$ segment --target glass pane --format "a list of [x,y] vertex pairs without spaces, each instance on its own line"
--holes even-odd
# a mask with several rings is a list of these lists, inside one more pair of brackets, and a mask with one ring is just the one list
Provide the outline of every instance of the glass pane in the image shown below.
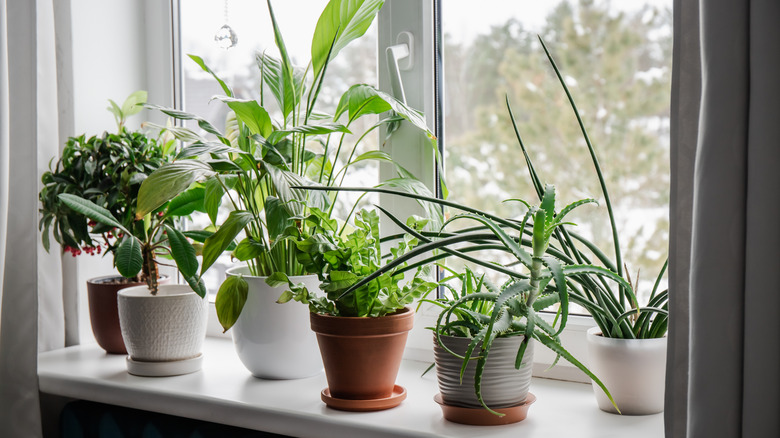
[[506,198],[520,198],[538,204],[504,101],[508,97],[518,123],[518,129],[543,182],[556,185],[558,210],[570,202],[587,197],[599,199],[599,206],[586,205],[567,218],[579,225],[569,229],[587,236],[614,260],[609,221],[594,168],[575,117],[536,36],[543,36],[570,88],[599,157],[614,208],[624,260],[633,279],[639,278],[638,294],[646,299],[667,256],[669,179],[669,127],[672,14],[670,0],[572,1],[548,1],[485,0],[478,9],[460,2],[441,2],[444,41],[446,170],[451,199],[504,215],[522,217],[526,208],[518,202],[500,203]]
[[[253,0],[231,0],[227,2],[211,0],[187,0],[181,2],[180,11],[184,110],[204,117],[220,130],[224,129],[228,107],[211,97],[224,94],[218,83],[186,55],[200,56],[209,67],[231,87],[236,98],[260,100],[260,72],[256,62],[256,55],[265,53],[274,57],[279,57],[266,2]],[[330,63],[315,111],[332,115],[340,97],[351,85],[362,83],[377,86],[376,28],[375,23],[363,37],[353,42]],[[319,16],[328,0],[273,1],[274,12],[291,59],[294,65],[306,68],[311,58],[310,45]],[[377,184],[378,170],[374,161],[366,160],[351,166],[343,184],[353,186],[372,186]],[[224,271],[233,264],[228,255],[224,255],[203,277],[212,294],[224,278]],[[224,24],[229,25],[235,33],[238,43],[229,49],[222,49],[214,37]],[[344,193],[340,195],[335,214],[343,218],[361,194]],[[266,84],[262,97],[263,105],[277,121],[281,113]],[[378,148],[378,136],[369,134],[359,145],[355,154]],[[377,118],[365,117],[351,124],[350,131],[362,133],[376,122]],[[352,151],[356,139],[348,136],[341,148],[340,161],[344,162]],[[192,229],[202,229],[211,223],[205,214],[193,218]],[[366,196],[359,205],[369,205],[376,202],[376,197]],[[322,152],[321,144],[310,144],[311,151]],[[228,206],[223,204],[222,218],[228,215]],[[189,124],[189,128],[198,129],[196,124]],[[312,83],[310,71],[307,84]],[[331,142],[337,145],[339,137]]]

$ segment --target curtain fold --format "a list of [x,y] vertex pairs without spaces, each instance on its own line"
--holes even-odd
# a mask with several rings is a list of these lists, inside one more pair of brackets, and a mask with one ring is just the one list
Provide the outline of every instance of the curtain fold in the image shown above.
[[71,65],[70,38],[58,38],[70,32],[70,3],[51,0],[0,0],[0,280],[2,287],[0,294],[0,437],[38,437],[42,434],[37,374],[37,353],[78,342],[77,325],[65,322],[77,319],[74,289],[64,288],[59,247],[48,255],[42,247],[38,230],[40,177],[52,157],[57,156],[61,146],[61,114],[72,112],[72,73],[62,67]]
[[[780,28],[780,5],[768,0],[739,1],[675,1],[675,48],[672,105],[672,182],[670,255],[675,259],[670,270],[671,317],[667,390],[666,437],[721,438],[780,436],[780,296],[780,230],[776,224],[780,213],[780,125],[777,121],[780,96]],[[701,73],[690,77],[698,62]],[[689,122],[698,118],[694,131]],[[698,86],[702,95],[696,106]]]

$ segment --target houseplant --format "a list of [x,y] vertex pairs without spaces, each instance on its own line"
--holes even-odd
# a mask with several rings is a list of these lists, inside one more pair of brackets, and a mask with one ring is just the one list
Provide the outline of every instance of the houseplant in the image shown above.
[[[111,100],[109,109],[116,117],[118,131],[88,138],[84,135],[69,138],[59,158],[42,177],[43,186],[39,194],[41,218],[39,225],[45,250],[50,251],[50,235],[61,245],[64,252],[76,256],[84,253],[92,255],[116,252],[120,237],[117,228],[93,221],[59,201],[58,195],[64,193],[80,196],[93,202],[109,211],[111,216],[126,228],[132,228],[134,219],[133,211],[142,181],[152,172],[171,158],[173,139],[152,138],[141,132],[132,132],[125,127],[126,118],[139,112],[148,95],[143,91],[138,91],[131,94],[120,107]],[[89,308],[92,330],[99,345],[109,353],[127,354],[119,326],[116,296],[118,289],[141,284],[141,279],[114,275],[87,280]]]
[[[608,212],[613,240],[614,260],[610,258],[595,245],[582,237],[563,228],[557,238],[563,250],[570,252],[577,260],[595,259],[621,276],[625,275],[629,284],[612,287],[607,283],[587,279],[582,284],[582,306],[590,313],[597,325],[588,331],[587,337],[590,367],[608,386],[622,414],[639,415],[658,413],[663,410],[664,402],[666,347],[666,334],[668,323],[668,290],[660,291],[659,286],[667,268],[668,260],[657,275],[646,305],[641,306],[637,298],[638,273],[633,283],[624,265],[614,212],[609,194],[597,155],[570,91],[544,41],[540,38],[541,45],[565,93],[579,125],[597,175]],[[518,133],[517,138],[526,159],[530,178],[541,197],[540,178]],[[617,413],[615,408],[594,383],[594,391],[599,408],[607,412]],[[511,107],[507,101],[507,106],[517,134]]]
[[[130,227],[126,227],[114,218],[108,210],[88,200],[72,194],[59,194],[58,199],[71,209],[95,221],[119,230],[123,236],[115,252],[114,262],[120,274],[127,278],[141,277],[147,285],[122,289],[118,295],[118,309],[121,331],[129,355],[127,359],[128,373],[146,376],[164,376],[190,373],[200,369],[202,361],[201,350],[206,331],[207,313],[206,288],[197,274],[198,264],[194,247],[174,225],[174,219],[182,213],[181,203],[172,201],[156,211],[148,213]],[[161,254],[171,257],[188,285],[160,285],[158,279],[158,258]],[[143,203],[146,180],[142,185],[138,201]]]
[[[289,288],[279,298],[280,304],[293,300],[308,304],[312,330],[316,333],[329,386],[322,391],[322,401],[336,409],[356,411],[382,410],[396,406],[406,397],[405,389],[395,383],[408,333],[413,324],[414,311],[406,306],[436,287],[436,283],[427,280],[428,267],[419,266],[408,283],[402,285],[405,274],[398,272],[407,265],[402,263],[356,288],[351,287],[378,270],[382,264],[379,230],[379,216],[375,211],[363,210],[356,214],[354,230],[347,234],[339,229],[337,222],[315,209],[312,215],[302,220],[311,222],[308,233],[290,227],[287,237],[299,248],[298,260],[310,272],[316,272],[321,283],[319,287],[326,295],[320,295],[302,283],[297,283],[282,273],[274,273],[267,281]],[[411,251],[418,242],[415,237],[407,236],[397,242],[388,255],[391,261]],[[407,223],[411,228],[420,229],[427,221],[413,218]]]
[[[311,193],[290,187],[316,183],[331,186],[341,185],[353,164],[366,160],[394,163],[389,155],[381,151],[356,152],[363,139],[380,126],[407,121],[432,136],[419,112],[371,86],[362,84],[353,85],[343,94],[333,115],[324,115],[316,104],[329,63],[341,49],[366,31],[383,1],[354,2],[343,0],[331,0],[325,8],[314,31],[309,68],[293,67],[270,2],[268,6],[280,58],[265,53],[258,57],[262,86],[260,100],[242,100],[197,56],[190,57],[218,81],[225,95],[216,97],[232,110],[223,134],[202,118],[176,110],[154,107],[175,118],[195,121],[211,138],[185,128],[176,128],[169,130],[188,143],[173,163],[150,175],[149,180],[157,190],[143,202],[139,202],[139,216],[152,211],[171,198],[188,193],[201,198],[217,232],[204,240],[202,271],[207,270],[225,250],[247,266],[232,271],[217,293],[217,312],[224,330],[231,329],[240,359],[253,375],[270,378],[306,377],[320,371],[313,333],[296,333],[297,328],[306,327],[309,316],[304,308],[292,306],[277,308],[268,305],[279,296],[279,291],[264,287],[265,278],[277,272],[290,276],[312,275],[298,260],[299,247],[282,236],[288,228],[301,226],[306,233],[311,222],[300,220],[316,209],[330,218],[333,213],[337,199],[320,192]],[[209,169],[204,190],[198,194],[190,189],[192,178],[189,169],[177,165],[186,158],[195,158]],[[358,120],[367,115],[388,114],[364,132],[352,134]],[[421,184],[398,165],[399,185],[416,188]],[[218,210],[224,201],[232,211],[224,221],[218,221]],[[356,140],[350,151],[344,148],[350,136]],[[271,96],[264,96],[265,87],[271,90]],[[242,317],[246,305],[253,307]],[[234,251],[227,249],[237,241]]]
[[[475,398],[486,411],[499,417],[504,416],[487,405],[482,394],[482,378],[493,343],[499,337],[523,336],[515,352],[513,365],[517,370],[529,362],[524,361],[531,339],[535,339],[554,352],[576,366],[592,379],[611,400],[610,392],[593,373],[562,346],[558,337],[565,327],[568,319],[568,304],[570,300],[576,303],[586,302],[576,284],[593,277],[610,280],[629,288],[629,283],[609,269],[589,264],[578,263],[558,248],[552,240],[556,230],[565,224],[564,217],[578,206],[595,201],[589,198],[571,203],[559,211],[555,211],[555,188],[547,184],[539,206],[528,206],[528,211],[520,221],[503,218],[449,201],[384,189],[329,188],[332,190],[361,190],[380,191],[442,204],[464,212],[449,219],[438,233],[423,233],[405,224],[389,213],[384,211],[398,226],[423,243],[401,255],[349,287],[342,295],[346,295],[391,271],[399,274],[445,257],[454,256],[507,275],[513,280],[502,289],[489,288],[487,292],[473,292],[454,300],[443,302],[446,306],[439,319],[436,329],[436,344],[447,352],[461,359],[460,379],[471,360],[476,360],[473,377]],[[473,318],[468,333],[471,337],[463,352],[455,351],[442,341],[441,334],[450,335],[459,333],[464,323],[450,320],[453,314],[466,314]],[[502,250],[516,258],[516,264],[527,269],[528,273],[472,257],[467,253],[486,249]],[[555,325],[548,324],[536,312],[560,302]],[[444,228],[453,221],[474,220],[477,226],[446,233]],[[488,303],[483,314],[468,310],[473,306],[482,302]],[[437,250],[441,253],[408,264],[413,259]],[[476,414],[484,422],[487,417]],[[531,247],[531,254],[523,246]],[[480,354],[474,356],[477,346]]]

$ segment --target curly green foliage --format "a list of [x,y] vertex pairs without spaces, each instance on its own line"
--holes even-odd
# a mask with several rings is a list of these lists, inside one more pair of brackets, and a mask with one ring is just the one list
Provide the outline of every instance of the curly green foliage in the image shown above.
[[[310,272],[316,273],[321,281],[321,289],[326,296],[320,296],[308,290],[301,284],[292,284],[286,275],[278,273],[269,277],[268,284],[288,284],[290,289],[280,296],[279,303],[293,300],[308,304],[312,312],[341,316],[362,317],[377,317],[394,313],[434,289],[438,284],[424,279],[430,272],[429,267],[418,267],[410,281],[404,283],[404,275],[400,270],[407,266],[404,262],[395,269],[388,270],[357,287],[352,287],[383,267],[379,233],[379,216],[375,211],[362,210],[355,216],[355,229],[348,234],[337,235],[336,223],[317,210],[305,220],[312,223],[314,232],[305,235],[294,227],[289,229],[289,238],[293,239],[299,250],[298,261]],[[391,262],[408,253],[418,244],[418,239],[407,234],[395,244],[388,255]],[[408,222],[410,227],[423,228],[426,222],[411,218]]]

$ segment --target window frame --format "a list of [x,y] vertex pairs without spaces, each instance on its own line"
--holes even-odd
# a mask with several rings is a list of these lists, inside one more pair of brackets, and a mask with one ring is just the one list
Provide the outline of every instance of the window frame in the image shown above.
[[[443,158],[444,140],[444,116],[443,49],[441,43],[441,0],[387,0],[377,16],[378,34],[378,89],[392,94],[386,50],[397,42],[400,32],[410,32],[414,37],[412,53],[412,68],[400,71],[408,105],[423,112],[429,128],[437,137],[439,150]],[[161,103],[178,109],[182,108],[184,89],[181,66],[180,13],[181,0],[171,0],[164,2],[145,0],[147,27],[146,49],[150,60],[147,69],[150,78],[167,78],[159,81],[149,81],[150,94],[165,97]],[[391,157],[422,180],[435,193],[441,197],[434,154],[427,146],[428,138],[418,130],[402,126],[382,147]],[[424,302],[416,315],[414,329],[410,333],[404,358],[429,362],[433,362],[432,333],[425,328],[435,325],[439,308]],[[591,380],[576,367],[565,360],[550,368],[555,359],[555,354],[543,348],[535,348],[533,376],[586,383]],[[590,316],[571,315],[561,338],[565,348],[587,365],[586,331],[596,324]],[[381,194],[379,203],[401,217],[422,213],[415,201]],[[223,332],[216,318],[216,311],[212,300],[207,336],[230,337]],[[396,176],[393,167],[384,163],[379,166],[379,180],[383,181]],[[381,227],[387,234],[399,229],[389,219],[382,217]],[[543,316],[551,323],[555,315],[547,313]],[[382,127],[379,135],[384,136],[387,128]],[[156,114],[150,113],[146,119],[154,119]],[[154,120],[159,123],[165,120]]]

